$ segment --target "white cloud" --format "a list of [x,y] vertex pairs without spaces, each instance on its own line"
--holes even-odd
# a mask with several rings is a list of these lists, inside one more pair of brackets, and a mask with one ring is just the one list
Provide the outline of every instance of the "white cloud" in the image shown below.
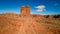
[[34,7],[38,9],[35,11],[40,12],[47,10],[44,8],[47,8],[43,5],[39,5],[39,6]]

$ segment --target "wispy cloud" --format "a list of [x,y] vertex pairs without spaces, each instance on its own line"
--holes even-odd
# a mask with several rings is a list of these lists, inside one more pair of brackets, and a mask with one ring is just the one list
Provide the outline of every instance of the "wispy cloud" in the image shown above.
[[55,2],[54,6],[58,6],[60,4],[56,3]]
[[46,11],[45,7],[46,9],[46,6],[45,5],[41,5],[34,7],[38,9],[35,11],[39,12]]

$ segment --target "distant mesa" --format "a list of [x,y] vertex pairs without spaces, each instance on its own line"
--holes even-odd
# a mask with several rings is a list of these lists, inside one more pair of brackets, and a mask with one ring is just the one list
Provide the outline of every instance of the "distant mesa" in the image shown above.
[[30,7],[28,6],[22,6],[21,9],[20,15],[23,16],[30,16]]

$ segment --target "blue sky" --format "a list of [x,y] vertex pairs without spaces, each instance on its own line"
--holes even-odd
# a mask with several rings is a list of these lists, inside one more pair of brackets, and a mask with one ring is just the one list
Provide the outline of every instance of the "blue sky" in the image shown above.
[[60,14],[60,0],[0,0],[0,14],[3,13],[7,12],[11,12],[19,14],[20,12],[20,7],[23,6],[30,6],[31,15],[32,14],[43,14],[41,15],[50,14]]

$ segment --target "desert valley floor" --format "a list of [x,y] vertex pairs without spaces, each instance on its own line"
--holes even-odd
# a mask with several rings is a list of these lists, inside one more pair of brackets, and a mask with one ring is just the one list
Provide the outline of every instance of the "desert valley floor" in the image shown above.
[[42,16],[38,17],[39,16],[35,17],[31,17],[33,16],[27,17],[23,17],[22,15],[22,17],[16,14],[0,14],[0,34],[60,34],[60,19],[49,19]]

